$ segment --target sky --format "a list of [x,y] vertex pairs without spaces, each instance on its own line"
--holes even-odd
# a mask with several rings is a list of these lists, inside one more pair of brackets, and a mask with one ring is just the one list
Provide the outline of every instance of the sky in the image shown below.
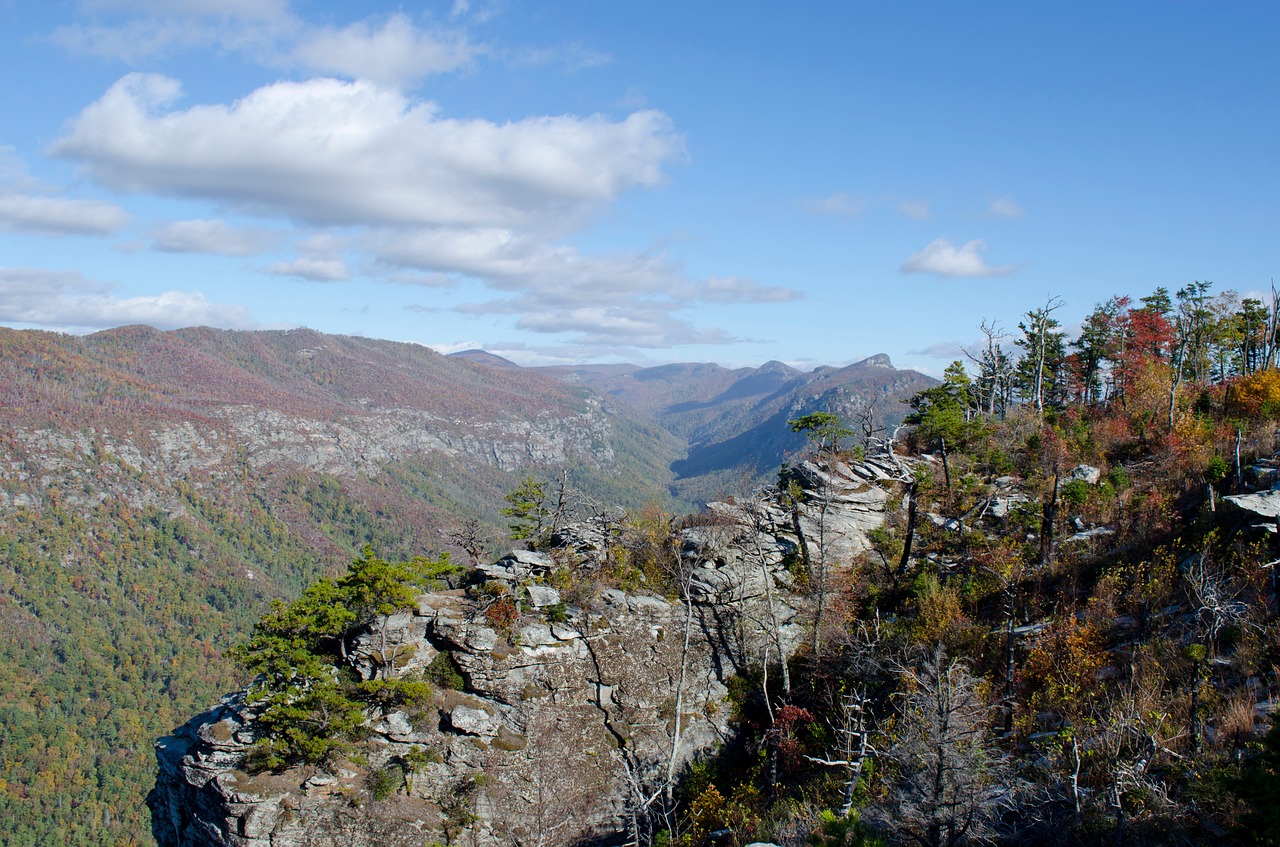
[[596,0],[448,0],[408,3],[289,0],[0,0],[0,325],[84,334],[123,324],[314,330],[426,344],[445,353],[477,346],[527,365],[591,362],[839,365],[887,352],[896,365],[938,374],[993,321],[1016,337],[1020,316],[1057,296],[1067,327],[1114,294],[1142,295],[1200,280],[1245,294],[1268,291],[1280,267],[1280,3],[944,2],[600,2]]

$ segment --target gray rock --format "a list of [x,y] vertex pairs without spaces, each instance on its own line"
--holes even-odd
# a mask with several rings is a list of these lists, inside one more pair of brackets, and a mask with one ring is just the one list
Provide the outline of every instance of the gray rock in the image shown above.
[[998,519],[1005,519],[1014,509],[1031,502],[1031,498],[1021,494],[1013,494],[1006,496],[992,497],[989,514]]
[[1274,521],[1280,514],[1280,491],[1264,491],[1250,494],[1234,495],[1223,498],[1223,502],[1235,507],[1254,516]]
[[537,608],[542,608],[558,604],[562,601],[560,593],[557,589],[547,586],[535,585],[531,585],[527,587],[528,598],[531,605]]
[[1100,469],[1084,464],[1080,464],[1073,468],[1066,476],[1066,480],[1082,480],[1091,485],[1095,485],[1100,481],[1101,475]]
[[459,705],[450,712],[449,718],[450,724],[454,730],[470,735],[488,737],[497,736],[502,722],[482,709]]

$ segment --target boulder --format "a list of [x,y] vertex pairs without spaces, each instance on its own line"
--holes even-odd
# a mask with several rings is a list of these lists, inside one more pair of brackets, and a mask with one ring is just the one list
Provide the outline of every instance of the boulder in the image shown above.
[[1227,496],[1223,501],[1255,518],[1274,523],[1280,514],[1280,490],[1271,490],[1247,494]]
[[551,587],[539,585],[531,585],[527,587],[529,603],[536,608],[543,608],[561,603],[561,597],[560,592],[556,589]]
[[1079,464],[1066,475],[1066,481],[1081,480],[1091,485],[1095,485],[1101,480],[1101,470],[1095,467],[1083,464]]

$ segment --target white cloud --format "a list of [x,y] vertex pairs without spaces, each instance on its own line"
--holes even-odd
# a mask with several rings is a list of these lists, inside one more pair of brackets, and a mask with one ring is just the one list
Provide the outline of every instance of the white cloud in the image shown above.
[[1023,217],[1025,213],[1018,203],[1011,197],[1000,197],[989,200],[986,214],[991,217],[1007,219],[1015,219]]
[[214,199],[242,208],[315,222],[340,224],[527,225],[578,215],[632,188],[660,183],[663,164],[682,155],[682,144],[664,113],[639,111],[619,122],[599,117],[536,117],[500,125],[480,119],[459,120],[440,117],[434,104],[410,101],[401,94],[363,82],[345,83],[328,79],[275,83],[231,104],[171,109],[181,91],[179,82],[158,75],[128,74],[72,122],[69,133],[52,145],[53,154],[81,162],[88,174],[119,189]]
[[211,49],[246,53],[267,59],[280,55],[279,41],[291,39],[304,26],[290,14],[287,0],[91,0],[82,4],[93,21],[59,27],[51,35],[52,40],[67,50],[137,64],[149,58],[182,49]]
[[440,273],[461,274],[484,280],[487,286],[512,295],[459,307],[465,314],[517,314],[519,328],[542,333],[576,333],[572,344],[653,347],[692,343],[726,343],[736,340],[717,330],[696,327],[675,315],[700,303],[751,302],[777,302],[802,297],[798,290],[762,285],[740,276],[691,281],[677,263],[661,255],[634,253],[584,255],[575,250],[505,229],[425,230],[392,234],[373,246],[374,254],[387,264]]
[[921,355],[951,361],[964,358],[966,354],[964,346],[955,341],[945,341],[935,343],[920,349],[907,350],[907,355]]
[[[718,329],[699,328],[672,316],[672,309],[668,304],[649,303],[645,304],[629,304],[625,307],[586,306],[556,311],[526,311],[517,323],[519,328],[542,333],[576,333],[574,345],[603,345],[659,348],[687,344],[725,344],[739,340]],[[477,313],[486,313],[481,307]]]
[[406,271],[400,271],[389,274],[385,277],[388,281],[403,285],[420,287],[441,289],[454,287],[458,284],[458,280],[449,274],[436,272],[428,273],[421,273]]
[[897,204],[897,211],[904,216],[917,220],[929,220],[932,216],[929,202],[924,200],[917,200],[913,201],[905,200]]
[[287,16],[289,5],[288,0],[82,0],[81,6],[89,12],[127,13],[147,15],[184,17],[233,17],[249,20],[271,20]]
[[290,261],[273,264],[263,269],[266,273],[282,276],[296,277],[316,282],[340,282],[349,280],[351,275],[344,261],[336,257],[300,257]]
[[137,323],[144,323],[163,329],[197,325],[244,329],[256,328],[260,325],[243,306],[210,303],[201,292],[168,291],[158,295],[121,298],[110,294],[113,286],[87,279],[76,272],[60,272],[28,268],[0,268],[0,321],[48,327],[93,329]]
[[502,57],[508,65],[518,68],[532,68],[559,65],[571,71],[575,71],[604,66],[612,62],[613,58],[610,54],[595,50],[578,43],[546,48],[524,48],[517,50],[507,51]]
[[267,229],[234,227],[218,220],[194,219],[169,223],[156,229],[152,235],[154,249],[164,252],[205,254],[242,257],[260,254],[279,244],[282,238],[282,232]]
[[943,277],[990,277],[1010,274],[1017,269],[1014,265],[993,266],[986,264],[981,254],[987,249],[984,241],[974,239],[957,248],[947,238],[939,238],[905,260],[900,269],[904,274],[933,274]]
[[68,199],[51,195],[52,189],[30,176],[23,160],[11,146],[0,146],[0,231],[19,232],[42,235],[108,235],[117,232],[127,224],[130,218],[123,208],[105,201]]
[[773,286],[761,286],[753,280],[742,277],[714,277],[695,287],[696,297],[701,302],[732,304],[736,303],[756,303],[792,301],[803,298],[802,292],[789,288]]
[[462,32],[445,30],[428,31],[416,28],[407,15],[398,13],[385,20],[378,29],[365,22],[358,22],[342,29],[319,29],[309,32],[293,50],[294,59],[313,70],[367,80],[390,86],[401,86],[415,82],[429,75],[466,67],[478,52]]
[[867,211],[868,205],[866,198],[857,196],[844,192],[840,192],[824,198],[809,199],[803,202],[803,208],[811,214],[852,217],[860,215]]
[[126,225],[130,217],[121,207],[104,201],[67,199],[23,194],[0,190],[0,231],[13,231],[45,235],[107,235],[117,232]]
[[679,294],[691,286],[676,265],[662,256],[639,253],[585,255],[573,248],[549,243],[544,238],[513,230],[493,227],[489,228],[443,228],[393,232],[385,234],[371,246],[376,256],[390,265],[432,271],[460,273],[484,280],[492,287],[502,290],[534,292],[548,303],[568,305],[585,301],[619,302],[641,294]]
[[203,25],[176,20],[143,19],[116,25],[73,25],[60,28],[53,33],[52,40],[64,48],[73,52],[117,60],[133,65],[176,48],[189,48],[211,42],[214,30]]

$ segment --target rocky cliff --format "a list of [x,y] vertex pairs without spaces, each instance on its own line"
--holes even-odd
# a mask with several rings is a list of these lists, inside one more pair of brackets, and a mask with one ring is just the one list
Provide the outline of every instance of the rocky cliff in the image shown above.
[[[881,458],[856,466],[809,462],[801,469],[813,492],[794,512],[774,498],[720,505],[676,536],[681,549],[667,596],[607,586],[598,577],[607,553],[597,534],[575,527],[557,536],[563,545],[549,553],[517,552],[473,571],[472,589],[422,595],[414,610],[375,621],[358,640],[349,662],[367,680],[392,656],[399,677],[427,676],[443,682],[427,707],[371,713],[359,752],[325,769],[313,766],[250,774],[245,756],[257,737],[255,710],[242,694],[233,695],[157,743],[159,771],[151,802],[155,837],[162,847],[279,847],[283,845],[463,843],[483,845],[616,843],[642,825],[645,812],[689,761],[708,755],[732,736],[729,682],[742,668],[793,652],[804,638],[812,599],[795,588],[800,539],[792,532],[798,518],[811,548],[826,537],[829,555],[844,562],[895,502],[897,463]],[[519,614],[512,620],[488,614],[494,596],[519,598]]]

